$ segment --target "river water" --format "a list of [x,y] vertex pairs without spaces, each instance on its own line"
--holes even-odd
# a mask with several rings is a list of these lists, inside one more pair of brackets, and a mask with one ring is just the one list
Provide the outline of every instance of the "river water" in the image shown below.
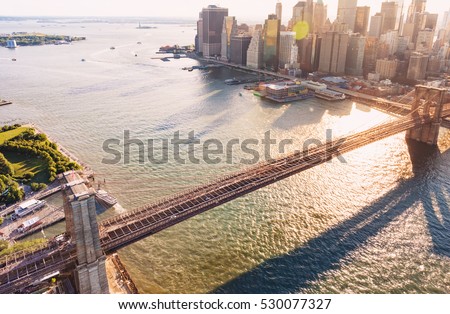
[[[433,150],[407,146],[402,133],[344,155],[345,161],[336,159],[204,213],[121,250],[119,254],[141,292],[150,293],[425,293],[450,293],[450,156],[445,135],[439,149]],[[259,144],[254,147],[263,157],[264,148],[260,141],[268,130],[277,143],[285,139],[294,140],[287,150],[301,149],[306,140],[325,142],[327,131],[338,137],[394,119],[387,115],[350,101],[334,103],[313,99],[282,105],[266,102],[237,86],[227,86],[222,81],[233,77],[250,79],[250,75],[224,68],[205,71],[182,72],[181,68],[199,64],[195,60],[183,59],[167,62],[151,59],[162,44],[192,44],[195,34],[195,25],[160,24],[157,29],[136,29],[134,24],[85,23],[65,24],[24,22],[0,22],[0,33],[23,31],[80,36],[86,36],[87,40],[70,45],[29,47],[20,47],[14,50],[0,48],[0,98],[14,101],[13,105],[0,107],[0,123],[34,123],[93,168],[98,182],[106,182],[106,189],[117,197],[122,207],[101,213],[101,218],[122,212],[247,166],[239,161],[250,156],[236,146],[228,163],[224,154],[218,164],[188,162],[181,164],[172,159],[173,147],[169,146],[169,162],[160,165],[146,161],[140,165],[136,145],[132,146],[129,163],[108,164],[101,161],[113,157],[101,148],[105,140],[114,139],[123,141],[124,131],[129,131],[132,139],[171,139],[177,130],[184,137],[193,130],[198,140],[216,139],[225,145],[231,140],[259,139]],[[64,224],[48,229],[47,235],[62,232]],[[277,144],[271,147],[272,157],[279,153]],[[196,145],[195,153],[201,156],[201,145]],[[184,158],[188,147],[181,146],[181,154]]]

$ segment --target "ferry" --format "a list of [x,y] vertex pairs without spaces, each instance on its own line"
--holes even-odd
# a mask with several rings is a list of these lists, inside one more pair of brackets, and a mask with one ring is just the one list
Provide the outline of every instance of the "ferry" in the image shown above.
[[314,92],[309,90],[306,86],[297,82],[280,82],[277,83],[265,85],[265,91],[266,93],[265,98],[279,103],[283,103],[303,100],[315,97]]
[[314,91],[327,89],[327,85],[322,83],[311,81],[302,81],[301,84],[302,85],[306,86],[309,90],[313,90]]
[[318,98],[324,99],[330,101],[336,101],[345,100],[346,98],[345,94],[338,92],[333,91],[328,89],[323,89],[325,90],[316,90],[315,92],[315,96]]

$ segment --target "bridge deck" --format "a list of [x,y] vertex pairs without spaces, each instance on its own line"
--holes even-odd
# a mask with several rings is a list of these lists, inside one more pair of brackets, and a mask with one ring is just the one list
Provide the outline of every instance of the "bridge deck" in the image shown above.
[[114,251],[122,247],[198,214],[277,181],[325,162],[338,155],[406,130],[417,124],[429,122],[428,118],[418,117],[414,118],[408,117],[338,140],[334,141],[308,151],[281,157],[270,162],[264,162],[253,167],[190,190],[162,200],[158,202],[106,220],[100,223],[100,231],[102,247],[107,252]]

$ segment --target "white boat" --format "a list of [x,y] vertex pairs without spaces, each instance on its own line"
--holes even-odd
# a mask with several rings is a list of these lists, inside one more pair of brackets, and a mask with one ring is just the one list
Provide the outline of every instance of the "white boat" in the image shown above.
[[311,81],[302,81],[301,84],[302,85],[306,86],[309,90],[314,90],[314,91],[327,89],[327,85],[322,83]]
[[318,98],[324,99],[330,101],[336,101],[345,100],[346,98],[345,94],[338,92],[333,91],[328,89],[323,89],[325,90],[316,90],[315,92],[315,96]]

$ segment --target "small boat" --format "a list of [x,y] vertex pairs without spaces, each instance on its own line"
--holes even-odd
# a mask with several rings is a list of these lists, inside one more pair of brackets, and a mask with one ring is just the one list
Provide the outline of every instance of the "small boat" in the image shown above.
[[143,44],[140,42],[140,41],[136,43],[138,44]]
[[80,60],[83,62],[87,61],[83,58],[83,59]]
[[233,79],[228,79],[224,81],[225,84],[230,85],[236,85],[241,83],[242,82],[238,80],[235,78],[231,78]]
[[323,89],[325,90],[316,90],[315,92],[315,96],[318,98],[330,101],[336,101],[345,100],[346,98],[345,94],[333,91],[328,89]]
[[135,58],[136,57],[139,55],[135,54]]
[[191,72],[193,71],[193,68],[188,68],[188,71]]
[[110,49],[113,50],[116,48],[113,46],[111,46]]
[[10,60],[15,61],[16,61],[16,58],[13,58]]

